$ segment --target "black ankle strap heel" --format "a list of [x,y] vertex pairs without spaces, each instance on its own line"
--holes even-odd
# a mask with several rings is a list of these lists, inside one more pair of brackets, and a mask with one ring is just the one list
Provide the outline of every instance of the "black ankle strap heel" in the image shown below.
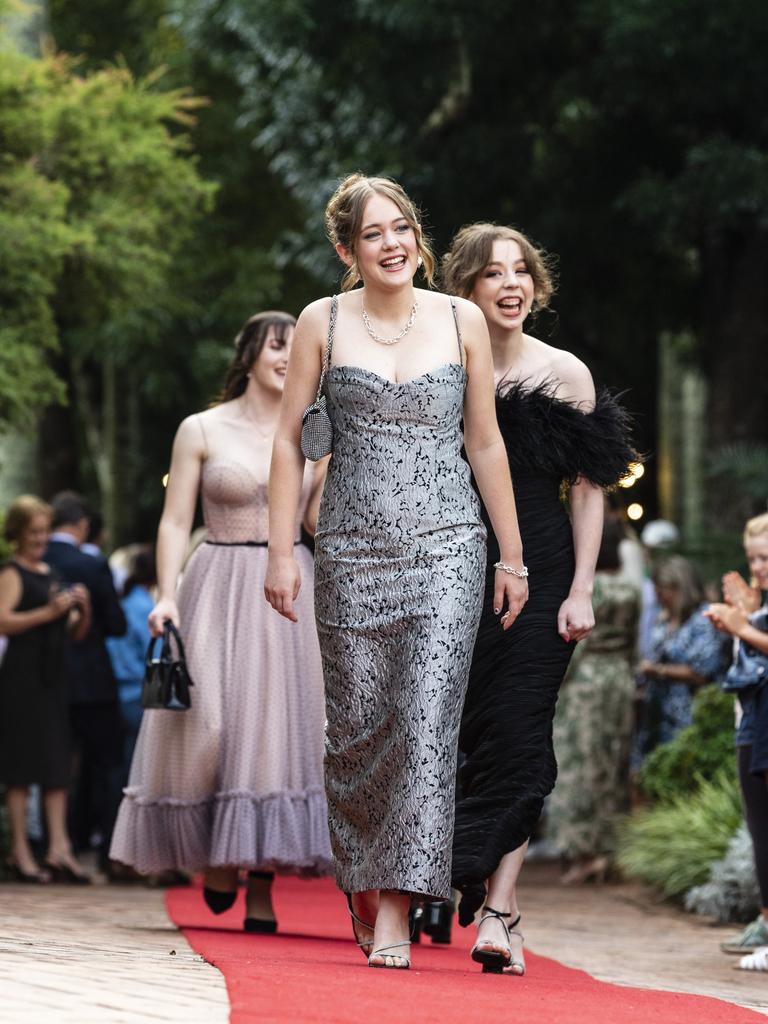
[[471,952],[472,959],[483,965],[483,973],[503,973],[505,968],[514,967],[520,967],[518,975],[524,973],[524,965],[519,961],[513,959],[510,944],[510,933],[519,923],[522,917],[519,913],[511,925],[507,925],[505,918],[511,918],[511,912],[502,912],[486,905],[478,925],[478,931],[485,920],[494,919],[500,921],[504,930],[507,947],[506,953],[496,948],[490,941],[478,939]]

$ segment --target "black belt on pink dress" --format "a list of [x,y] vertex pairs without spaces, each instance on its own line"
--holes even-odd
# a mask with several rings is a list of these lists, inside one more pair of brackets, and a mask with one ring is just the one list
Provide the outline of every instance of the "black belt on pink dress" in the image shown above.
[[[209,545],[220,546],[238,546],[261,547],[268,547],[268,541],[258,541],[250,540],[230,542],[210,540],[205,540],[204,543]],[[294,541],[294,547],[302,542],[300,541]]]

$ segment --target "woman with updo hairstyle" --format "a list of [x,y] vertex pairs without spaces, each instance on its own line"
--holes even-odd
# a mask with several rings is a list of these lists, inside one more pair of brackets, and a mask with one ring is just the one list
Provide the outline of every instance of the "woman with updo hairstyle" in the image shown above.
[[[303,415],[321,386],[333,432],[333,449],[315,539],[315,607],[326,685],[326,786],[337,883],[347,895],[356,939],[372,967],[402,969],[410,966],[408,916],[411,899],[443,900],[450,895],[454,789],[459,719],[480,610],[485,559],[485,532],[470,478],[470,465],[499,541],[499,562],[494,585],[497,631],[510,628],[526,599],[527,587],[509,469],[493,409],[493,373],[485,321],[474,304],[413,286],[420,268],[430,284],[435,263],[414,205],[397,182],[354,174],[341,182],[325,210],[328,235],[346,269],[341,295],[316,300],[301,313],[296,329],[270,475],[270,542],[266,597],[283,616],[302,623],[299,601],[309,580],[295,559],[288,525],[296,512],[305,460],[300,445]],[[462,419],[467,460],[462,459]]]
[[[12,503],[5,516],[5,535],[14,553],[0,570],[0,633],[9,639],[0,670],[0,782],[5,785],[11,836],[11,856],[6,865],[18,882],[47,883],[53,879],[78,883],[91,881],[74,857],[66,824],[67,800],[71,761],[67,654],[70,635],[79,641],[90,628],[90,599],[87,589],[79,584],[67,588],[43,558],[49,539],[52,508],[35,495],[22,495]],[[27,836],[27,808],[29,787],[38,784],[43,792],[48,847],[44,868],[37,864]]]
[[556,698],[576,643],[591,632],[594,622],[591,598],[595,566],[603,531],[603,488],[616,484],[636,455],[630,442],[626,414],[606,391],[596,393],[589,369],[570,352],[560,350],[523,331],[530,314],[547,307],[554,291],[553,260],[518,229],[489,223],[474,223],[458,231],[442,264],[442,286],[472,301],[483,314],[489,330],[495,388],[495,407],[515,488],[522,542],[531,576],[529,601],[511,630],[501,633],[495,628],[494,564],[500,555],[500,542],[488,514],[483,512],[489,535],[484,602],[462,720],[459,747],[463,754],[453,853],[453,882],[462,894],[459,922],[468,926],[483,905],[476,947],[498,957],[505,974],[522,975],[525,969],[516,884],[530,836],[557,775],[552,736]]
[[[322,674],[311,592],[301,595],[301,625],[276,620],[262,602],[269,534],[266,481],[296,320],[285,312],[264,312],[250,318],[237,336],[234,355],[218,402],[182,421],[175,438],[156,551],[158,599],[149,616],[150,631],[158,636],[169,619],[181,632],[193,687],[190,711],[145,710],[111,848],[111,857],[143,873],[204,870],[204,899],[212,913],[221,913],[234,905],[241,868],[248,871],[245,930],[274,933],[277,926],[270,896],[274,872],[314,876],[329,873],[331,856],[322,774],[324,705]],[[298,482],[296,509],[285,526],[296,562],[311,576],[312,554],[301,542],[302,522],[312,533],[318,489],[322,486],[322,468],[315,473],[307,471]],[[202,498],[206,537],[184,565],[198,497]]]

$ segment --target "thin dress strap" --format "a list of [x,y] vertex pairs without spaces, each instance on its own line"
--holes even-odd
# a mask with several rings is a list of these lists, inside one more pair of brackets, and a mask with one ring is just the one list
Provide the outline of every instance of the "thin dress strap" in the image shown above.
[[322,364],[321,374],[316,395],[315,402],[318,402],[322,393],[327,373],[330,366],[331,355],[337,317],[338,305],[338,295],[332,295],[327,342]]
[[456,328],[458,349],[459,349],[460,362],[463,367],[463,352],[462,341],[457,309],[454,296],[450,296],[450,301]]
[[209,451],[208,446],[206,433],[204,428],[202,419],[201,414],[197,414],[196,417],[202,435],[204,446],[204,450],[205,458],[207,459],[209,455]]

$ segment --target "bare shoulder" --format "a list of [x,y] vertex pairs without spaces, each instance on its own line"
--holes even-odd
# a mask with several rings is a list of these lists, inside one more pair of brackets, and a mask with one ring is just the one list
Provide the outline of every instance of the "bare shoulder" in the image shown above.
[[192,414],[181,421],[177,431],[174,443],[174,447],[186,453],[193,454],[197,453],[202,455],[205,450],[204,422],[210,422],[221,415],[219,411],[220,407],[216,407],[197,413]]
[[331,307],[331,297],[327,296],[309,303],[301,312],[297,321],[297,333],[304,335],[311,335],[322,328],[324,332],[327,328]]
[[586,364],[572,353],[565,350],[557,349],[549,346],[551,353],[552,374],[563,386],[563,397],[575,404],[593,407],[595,399],[595,389],[592,375]]
[[21,592],[22,588],[21,578],[19,572],[14,565],[9,563],[0,568],[0,595],[10,600],[15,600]]
[[458,296],[441,294],[437,297],[441,303],[445,303],[447,297],[455,308],[459,327],[464,345],[472,345],[477,338],[481,339],[487,344],[487,328],[484,315],[478,306],[473,302]]

